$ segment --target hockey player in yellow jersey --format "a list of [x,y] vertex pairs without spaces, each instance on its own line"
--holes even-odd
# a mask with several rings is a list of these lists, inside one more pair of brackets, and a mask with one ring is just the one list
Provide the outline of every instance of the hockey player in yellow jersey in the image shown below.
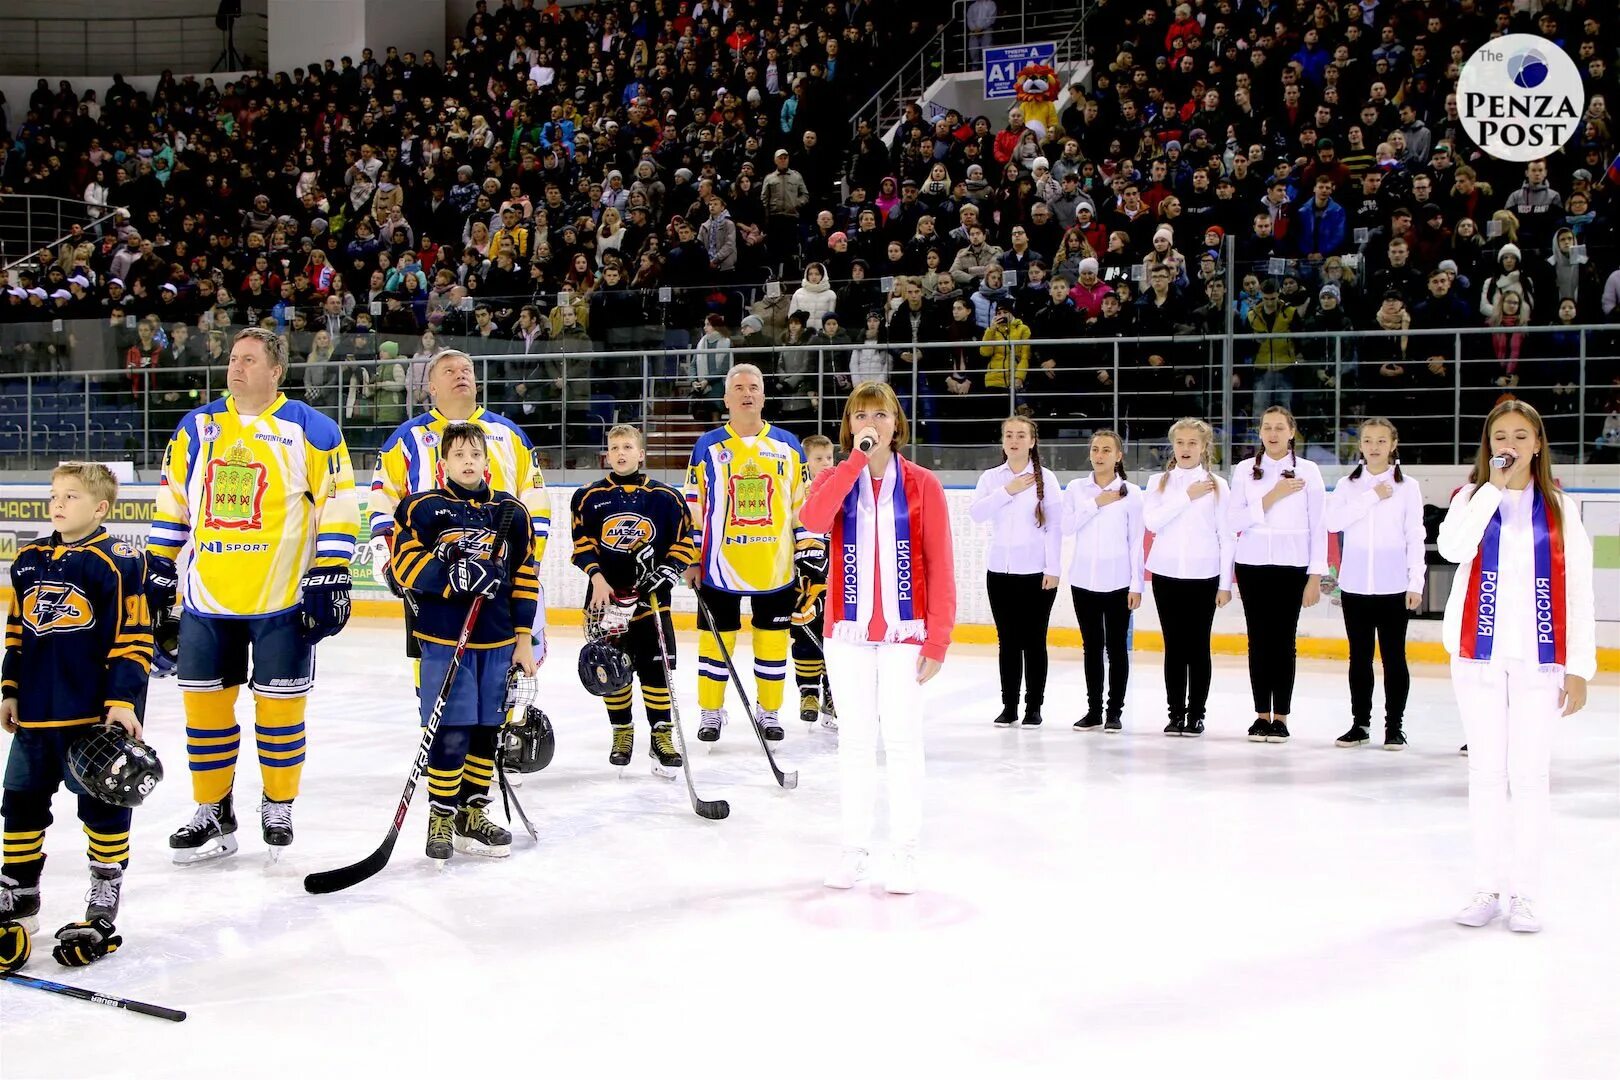
[[[434,407],[402,424],[384,441],[367,502],[367,516],[370,524],[369,557],[375,583],[399,592],[388,575],[397,507],[407,496],[436,489],[444,431],[450,423],[465,422],[479,427],[485,433],[491,492],[515,495],[528,511],[533,527],[533,564],[537,572],[550,534],[550,503],[534,449],[525,433],[508,418],[479,405],[475,364],[465,352],[445,349],[430,360],[426,383]],[[543,662],[545,654],[545,610],[543,590],[532,636],[538,661]],[[413,661],[420,657],[420,644],[413,631],[414,619],[409,601],[406,608],[406,650]],[[481,761],[474,755],[473,764],[493,770],[494,763]]]
[[[815,557],[821,549],[797,522],[808,484],[803,450],[796,436],[763,421],[766,399],[763,376],[756,366],[738,363],[727,374],[724,399],[730,418],[726,425],[701,437],[691,455],[685,488],[699,560],[684,575],[688,584],[697,589],[728,651],[734,651],[743,597],[749,598],[759,723],[767,738],[780,741],[784,733],[778,716],[784,695],[791,617],[798,605],[796,560]],[[699,633],[699,703],[702,713],[698,739],[717,742],[725,718],[723,707],[728,671],[714,633]],[[699,631],[712,629],[700,611]]]
[[305,757],[304,705],[313,681],[315,642],[343,629],[350,611],[350,568],[358,536],[358,505],[349,453],[335,421],[278,391],[288,367],[286,342],[271,332],[251,327],[236,334],[229,356],[226,396],[193,411],[180,423],[169,445],[148,545],[148,592],[154,613],[169,611],[176,599],[175,561],[184,549],[190,553],[183,580],[178,677],[184,700],[189,761],[197,812],[169,838],[175,861],[183,866],[226,856],[237,850],[232,792],[241,734],[234,714],[239,688],[246,681],[255,699],[255,739],[263,781],[261,829],[272,858],[293,839],[291,810]]

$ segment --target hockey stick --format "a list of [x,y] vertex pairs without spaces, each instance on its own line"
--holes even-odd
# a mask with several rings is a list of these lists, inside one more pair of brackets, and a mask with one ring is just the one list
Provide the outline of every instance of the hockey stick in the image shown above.
[[736,668],[729,650],[698,590],[694,589],[694,596],[699,610],[721,653],[733,684],[747,711],[750,721],[778,784],[785,789],[796,788],[798,776],[797,771],[785,774],[776,761]]
[[538,836],[515,794],[507,777],[504,766],[498,756],[496,763],[497,774],[502,795],[503,805],[509,824],[512,820],[512,811],[514,807],[518,817],[534,843],[538,844]]
[[0,978],[11,983],[89,1002],[175,1022],[183,1022],[187,1017],[187,1012],[109,995],[94,991],[12,972],[0,973]]
[[690,760],[678,711],[678,704],[674,691],[663,624],[663,612],[654,592],[650,592],[648,598],[656,630],[660,658],[666,680],[666,686],[670,688],[672,724],[682,759],[683,770],[693,810],[701,817],[711,820],[722,820],[729,816],[730,807],[726,800],[704,800],[699,797],[693,783]]
[[[390,828],[381,845],[370,855],[356,863],[329,871],[310,874],[303,880],[306,891],[318,895],[341,891],[372,877],[387,865],[421,776],[426,769],[432,745],[437,732],[465,650],[485,598],[480,595],[473,598],[432,711],[424,728],[412,766]],[[504,538],[508,532],[516,509],[509,503],[502,511],[496,531],[496,537]]]

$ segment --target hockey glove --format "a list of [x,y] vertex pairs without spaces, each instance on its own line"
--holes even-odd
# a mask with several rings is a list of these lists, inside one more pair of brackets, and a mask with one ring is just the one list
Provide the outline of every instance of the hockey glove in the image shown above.
[[401,593],[391,574],[391,533],[372,534],[368,544],[373,581],[379,586],[387,588],[397,596]]
[[671,590],[681,579],[681,571],[673,565],[662,563],[643,568],[637,583],[638,592],[646,599],[668,586]]
[[825,580],[828,570],[828,553],[826,544],[820,541],[816,541],[796,550],[794,558],[796,569],[800,575]]
[[351,582],[349,570],[345,567],[317,567],[307,571],[302,580],[301,624],[306,641],[312,645],[341,631],[348,621],[351,611]]
[[178,575],[174,560],[161,556],[148,554],[145,590],[150,609],[154,617],[173,608],[177,599]]
[[798,605],[791,618],[791,625],[796,626],[806,626],[815,623],[817,615],[817,605],[826,592],[826,584],[800,575],[797,600]]
[[122,942],[121,936],[116,934],[114,924],[104,916],[93,920],[71,923],[61,928],[55,935],[59,942],[54,948],[52,954],[58,963],[69,968],[84,967],[118,950]]
[[451,594],[464,597],[481,596],[492,599],[499,590],[506,577],[504,566],[489,559],[463,558],[450,564],[448,571]]

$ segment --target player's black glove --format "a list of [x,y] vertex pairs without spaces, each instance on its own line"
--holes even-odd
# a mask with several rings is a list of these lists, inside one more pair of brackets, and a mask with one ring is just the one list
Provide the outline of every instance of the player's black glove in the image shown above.
[[506,568],[495,560],[474,558],[463,558],[449,564],[448,575],[451,592],[455,595],[466,597],[481,596],[488,598],[494,597],[506,579]]
[[346,624],[351,612],[351,579],[347,567],[317,567],[306,572],[302,580],[303,594],[300,613],[304,638],[311,644],[340,632]]
[[811,577],[825,581],[828,570],[828,552],[825,543],[817,543],[797,549],[794,557],[795,565],[800,575]]
[[148,554],[145,591],[153,617],[172,609],[177,599],[178,575],[174,560],[161,556]]
[[71,968],[84,967],[118,950],[122,942],[121,936],[116,934],[114,924],[104,916],[93,920],[71,923],[61,928],[55,935],[59,942],[52,951],[52,955],[60,965]]
[[642,568],[637,580],[637,590],[644,598],[648,598],[666,587],[672,589],[681,579],[681,571],[674,566],[666,563],[660,563]]

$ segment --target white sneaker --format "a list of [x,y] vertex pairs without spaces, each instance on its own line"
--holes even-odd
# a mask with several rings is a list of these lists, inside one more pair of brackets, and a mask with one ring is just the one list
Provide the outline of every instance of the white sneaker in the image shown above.
[[918,889],[915,854],[908,852],[897,852],[891,855],[890,863],[884,886],[887,893],[898,895],[908,895],[916,893]]
[[829,888],[849,890],[866,877],[868,852],[862,849],[845,849],[842,854],[839,863],[835,868],[824,880],[824,885]]
[[1487,925],[1502,914],[1499,894],[1491,892],[1478,892],[1467,906],[1453,916],[1453,921],[1461,925],[1472,927],[1481,927]]
[[1528,898],[1515,896],[1510,899],[1507,926],[1510,931],[1522,933],[1536,933],[1542,929],[1541,923],[1535,916]]

